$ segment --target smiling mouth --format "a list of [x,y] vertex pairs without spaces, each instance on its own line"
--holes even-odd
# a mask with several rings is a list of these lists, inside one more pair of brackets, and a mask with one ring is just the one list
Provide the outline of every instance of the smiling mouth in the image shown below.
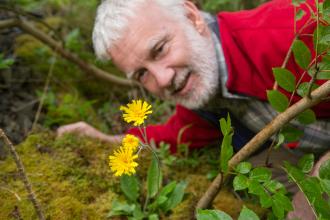
[[176,89],[170,94],[175,95],[179,93],[184,89],[187,84],[190,77],[192,73],[192,71],[189,71],[184,80],[181,81],[177,87],[176,85]]

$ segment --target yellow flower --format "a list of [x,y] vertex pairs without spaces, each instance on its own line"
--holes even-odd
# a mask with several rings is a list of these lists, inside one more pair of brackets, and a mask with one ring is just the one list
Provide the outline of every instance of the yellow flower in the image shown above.
[[122,142],[123,143],[123,147],[132,150],[132,152],[135,152],[137,149],[139,145],[139,138],[136,137],[136,136],[129,134],[127,134],[124,138]]
[[134,161],[139,156],[137,154],[133,154],[132,150],[128,149],[129,148],[120,147],[119,149],[114,152],[114,156],[110,155],[109,158],[109,165],[111,169],[115,174],[115,176],[120,176],[124,174],[130,175],[135,173],[135,167],[139,166],[137,165],[139,164]]
[[147,117],[147,114],[151,114],[152,113],[151,106],[146,101],[142,102],[142,100],[133,100],[132,103],[127,104],[127,108],[126,106],[122,106],[121,105],[120,110],[124,111],[123,117],[125,121],[129,123],[132,122],[134,126],[138,126],[144,123],[144,121]]

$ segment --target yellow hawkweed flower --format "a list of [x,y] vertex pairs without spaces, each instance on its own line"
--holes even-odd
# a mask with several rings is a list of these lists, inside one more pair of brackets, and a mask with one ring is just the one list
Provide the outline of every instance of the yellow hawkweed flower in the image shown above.
[[133,100],[132,103],[127,104],[127,108],[126,106],[122,106],[121,105],[120,110],[124,111],[123,117],[125,121],[129,123],[132,122],[134,126],[138,126],[144,123],[144,121],[147,117],[147,114],[151,114],[152,113],[151,106],[146,101],[142,102],[142,100]]
[[122,142],[123,143],[123,147],[132,150],[132,152],[135,152],[137,149],[139,145],[139,138],[136,137],[136,136],[129,134],[127,134],[124,138]]
[[113,157],[111,154],[109,157],[109,165],[111,169],[115,174],[115,176],[120,176],[124,174],[130,175],[135,173],[135,167],[139,166],[137,165],[139,164],[134,161],[139,156],[137,154],[133,154],[132,150],[128,149],[129,148],[120,147],[119,149],[115,151]]

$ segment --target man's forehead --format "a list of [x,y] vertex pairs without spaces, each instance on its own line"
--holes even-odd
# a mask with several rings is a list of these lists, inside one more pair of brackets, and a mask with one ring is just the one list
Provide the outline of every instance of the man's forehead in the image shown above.
[[[122,38],[115,42],[113,46],[108,51],[112,58],[114,62],[122,71],[126,72],[130,72],[134,71],[136,64],[144,59],[146,59],[148,55],[147,53],[162,39],[169,33],[175,23],[164,13],[157,13],[157,11],[151,11],[147,10],[146,12],[129,19],[127,28],[124,29]],[[158,11],[159,10],[159,6],[156,7]]]

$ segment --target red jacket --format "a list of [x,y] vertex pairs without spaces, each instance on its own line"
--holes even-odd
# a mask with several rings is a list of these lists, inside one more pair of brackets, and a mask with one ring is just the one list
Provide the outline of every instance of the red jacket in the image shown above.
[[[220,32],[220,36],[228,71],[228,80],[226,86],[230,92],[255,97],[263,101],[267,101],[266,90],[272,89],[274,82],[272,68],[281,66],[285,58],[287,52],[294,38],[294,9],[291,4],[291,0],[275,0],[262,5],[255,9],[236,12],[221,12],[217,14]],[[215,140],[220,138],[220,133],[218,129],[200,117],[194,112],[187,109],[181,106],[177,106],[176,112],[165,125],[147,126],[148,139],[152,138],[157,142],[164,141],[170,143],[172,152],[176,149],[178,135],[181,129],[188,125],[192,125],[185,129],[181,138],[181,142],[186,143],[191,143],[191,147],[200,147]],[[330,102],[317,105],[314,109],[317,117],[330,117]],[[303,71],[294,61],[292,55],[286,67],[291,70],[298,80]],[[299,30],[309,17],[310,13],[307,7],[304,4],[301,8],[307,13],[297,24],[297,30]],[[303,37],[301,38],[309,47],[313,51],[312,37]],[[303,33],[313,33],[316,24],[313,24],[304,29]],[[140,136],[139,131],[133,128],[127,132]],[[310,81],[309,75],[305,74],[303,81]],[[294,96],[294,103],[301,98]],[[315,0],[307,0],[312,4]],[[282,91],[288,96],[291,94]],[[322,84],[322,80],[316,83]]]

